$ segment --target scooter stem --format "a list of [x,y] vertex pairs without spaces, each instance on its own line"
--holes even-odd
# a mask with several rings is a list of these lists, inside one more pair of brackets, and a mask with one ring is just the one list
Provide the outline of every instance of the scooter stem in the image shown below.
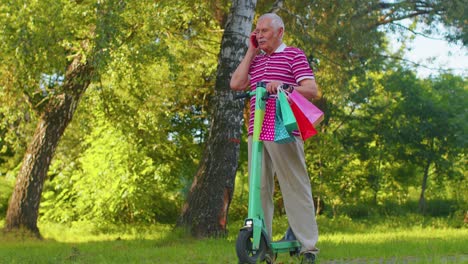
[[260,140],[260,134],[265,112],[265,102],[262,98],[267,94],[264,83],[258,83],[255,92],[256,99],[254,117],[254,129],[252,139],[251,162],[250,170],[249,193],[249,197],[248,218],[252,220],[253,234],[252,248],[255,250],[259,248],[262,230],[265,230],[264,217],[261,201],[261,185],[262,165],[263,145],[263,141]]
[[249,199],[248,218],[252,219],[259,218],[263,221],[264,217],[261,201],[261,185],[262,165],[263,143],[260,139],[260,134],[263,121],[265,113],[265,101],[261,98],[267,93],[265,88],[257,86],[255,91],[256,93],[256,100],[254,118],[254,128],[252,140],[251,161],[250,171],[249,192]]

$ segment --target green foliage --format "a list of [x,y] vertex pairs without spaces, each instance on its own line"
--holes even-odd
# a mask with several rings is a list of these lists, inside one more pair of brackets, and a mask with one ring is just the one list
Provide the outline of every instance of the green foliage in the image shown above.
[[[100,123],[86,139],[84,143],[88,146],[78,161],[80,165],[78,171],[71,171],[68,175],[58,174],[54,179],[58,184],[55,189],[44,193],[43,207],[45,212],[44,217],[64,222],[71,221],[93,220],[103,223],[124,223],[165,221],[174,219],[175,205],[174,197],[163,192],[165,185],[162,179],[163,173],[169,169],[163,164],[157,165],[139,149],[134,139],[115,129],[107,123]],[[54,210],[58,204],[64,206],[64,210]],[[63,187],[61,183],[69,183]]]
[[[457,169],[454,172],[448,164],[455,164],[459,159],[463,160],[463,154],[466,144],[459,136],[461,131],[467,130],[459,117],[464,117],[465,111],[458,107],[465,104],[464,80],[456,78],[452,82],[442,85],[438,79],[418,80],[412,71],[398,70],[386,74],[368,73],[366,77],[361,79],[355,78],[349,82],[350,90],[364,91],[365,98],[352,97],[342,113],[349,113],[334,137],[341,141],[346,157],[354,157],[350,160],[343,160],[345,176],[339,180],[341,174],[338,165],[333,166],[337,172],[328,183],[336,181],[340,187],[332,187],[328,194],[336,192],[336,196],[327,202],[334,204],[355,204],[355,201],[366,201],[370,198],[377,204],[390,200],[401,202],[407,201],[408,188],[412,186],[420,187],[425,166],[429,163],[435,167],[431,175],[434,179],[434,185],[429,186],[430,192],[441,189],[437,183],[443,181],[445,186],[448,178],[466,181]],[[360,191],[352,193],[353,188]],[[450,126],[449,120],[455,121]],[[455,103],[449,107],[448,102]],[[451,99],[454,95],[458,99]],[[351,199],[347,200],[347,193]]]
[[[210,127],[210,116],[220,43],[230,1],[49,1],[0,1],[0,150],[0,204],[4,204],[12,188],[3,182],[12,180],[16,174],[40,113],[48,99],[61,91],[67,66],[74,57],[81,54],[84,60],[91,60],[96,71],[93,80],[57,150],[45,186],[40,211],[42,220],[71,223],[79,223],[94,220],[102,227],[108,223],[148,223],[173,221],[195,174]],[[374,217],[378,215],[399,215],[415,209],[413,200],[420,187],[425,166],[429,161],[428,213],[434,215],[455,214],[466,207],[467,196],[466,172],[467,121],[466,110],[466,78],[445,73],[422,81],[401,62],[387,59],[395,54],[388,54],[385,31],[397,27],[396,23],[419,8],[406,2],[322,0],[318,1],[286,1],[279,12],[286,22],[285,42],[303,49],[309,57],[324,95],[323,99],[315,102],[325,113],[325,119],[319,129],[319,135],[307,141],[305,147],[314,196],[324,202],[326,216],[348,215],[354,218]],[[448,39],[466,41],[462,16],[464,1],[435,1],[421,19],[411,26],[437,21],[453,26]],[[246,140],[244,131],[235,194],[230,210],[230,220],[242,220],[245,216],[248,197]],[[272,1],[259,1],[257,14],[271,9]],[[390,20],[389,27],[379,27]]]
[[[398,203],[391,200],[383,202],[382,205],[378,206],[373,205],[372,202],[362,202],[355,204],[349,204],[343,205],[340,209],[341,214],[345,215],[354,220],[362,220],[379,219],[383,217],[391,217],[400,218],[412,215],[417,212],[418,206],[418,201],[414,200],[408,200],[402,203]],[[427,201],[427,208],[426,215],[430,217],[439,217],[447,219],[454,217],[461,219],[464,217],[458,216],[459,212],[463,210],[463,205],[456,200],[449,200],[435,199]],[[460,221],[457,225],[461,223]]]
[[[461,42],[464,46],[468,45],[468,33],[466,25],[466,13],[465,9],[467,4],[467,0],[462,0],[446,1],[440,0],[434,2],[433,6],[436,6],[437,12],[437,16],[429,15],[421,17],[420,19],[429,26],[435,22],[439,22],[447,27],[448,31],[445,36],[449,40],[453,42]],[[426,31],[433,31],[429,27]]]
[[0,220],[6,213],[6,212],[8,205],[9,199],[11,195],[13,188],[13,182],[5,179],[5,177],[0,177]]
[[[148,223],[173,221],[178,213],[178,206],[182,200],[194,174],[208,127],[208,106],[210,94],[209,86],[213,84],[217,53],[211,51],[218,49],[220,34],[215,31],[219,28],[200,3],[180,3],[176,5],[160,2],[154,6],[159,12],[148,10],[133,14],[145,5],[133,2],[126,17],[137,29],[131,36],[133,41],[125,43],[110,53],[108,65],[105,72],[101,72],[101,79],[90,87],[70,126],[71,132],[65,134],[50,172],[50,182],[44,194],[41,212],[44,219],[62,222],[79,221],[93,219],[102,224],[107,222],[120,223],[144,222]],[[204,13],[194,14],[189,12],[194,7],[201,8]],[[101,186],[98,192],[93,186]],[[58,204],[62,210],[56,210]],[[90,110],[89,105],[95,106]]]
[[0,176],[15,177],[15,173],[18,171],[18,167],[25,152],[27,147],[27,143],[34,131],[34,123],[36,120],[34,115],[27,107],[24,103],[21,98],[14,97],[9,94],[8,89],[3,89],[0,85]]

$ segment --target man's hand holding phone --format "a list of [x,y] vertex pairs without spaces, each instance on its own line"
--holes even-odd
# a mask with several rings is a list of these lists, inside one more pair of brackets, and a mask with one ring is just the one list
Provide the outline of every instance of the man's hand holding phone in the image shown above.
[[257,49],[259,45],[257,40],[256,37],[256,33],[254,32],[252,32],[250,36],[250,45]]

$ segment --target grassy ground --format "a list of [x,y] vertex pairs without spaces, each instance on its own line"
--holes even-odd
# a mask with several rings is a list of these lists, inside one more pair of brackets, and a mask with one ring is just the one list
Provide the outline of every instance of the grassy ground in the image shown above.
[[[39,227],[46,240],[40,241],[19,235],[0,234],[0,263],[178,263],[217,263],[237,263],[235,248],[235,241],[241,222],[230,223],[230,233],[227,238],[198,240],[188,237],[179,231],[173,231],[169,225],[160,225],[149,227],[113,229],[97,231],[85,224],[69,226],[42,223]],[[321,250],[318,263],[468,263],[468,228],[462,224],[458,227],[449,227],[444,224],[444,219],[436,219],[426,220],[421,218],[407,219],[386,219],[382,221],[366,221],[354,222],[344,218],[335,220],[319,217],[320,239],[318,246]],[[283,254],[278,256],[277,263],[299,263],[299,259]],[[276,230],[285,230],[286,219],[280,217],[275,224]],[[274,236],[276,240],[281,237],[280,232]]]

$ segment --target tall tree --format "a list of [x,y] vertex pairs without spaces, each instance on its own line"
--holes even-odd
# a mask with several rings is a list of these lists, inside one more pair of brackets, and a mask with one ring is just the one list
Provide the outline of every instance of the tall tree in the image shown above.
[[466,103],[466,82],[461,78],[446,74],[440,76],[436,78],[423,81],[417,80],[413,73],[399,71],[389,76],[383,81],[391,87],[399,87],[397,94],[402,95],[397,98],[397,106],[393,116],[396,120],[388,123],[393,123],[393,130],[399,133],[388,133],[386,137],[387,144],[397,146],[395,154],[401,161],[410,163],[419,167],[422,174],[420,185],[419,210],[424,213],[426,209],[426,192],[431,182],[435,183],[457,177],[452,165],[462,156],[466,146],[466,142],[463,138],[463,131],[467,130],[466,122],[460,121],[466,119],[466,112],[463,107]]
[[251,31],[257,0],[234,0],[227,19],[222,40],[215,86],[215,94],[212,100],[211,119],[211,126],[204,153],[182,212],[178,225],[187,229],[195,236],[217,236],[226,234],[226,230],[228,211],[233,194],[239,153],[244,102],[240,100],[234,100],[235,93],[231,91],[229,84],[231,74],[239,64],[246,51],[246,41]]
[[2,28],[2,53],[6,55],[6,63],[16,70],[6,88],[11,89],[21,89],[39,119],[35,132],[24,156],[7,212],[5,230],[10,231],[24,227],[40,237],[40,233],[37,224],[39,206],[44,183],[51,161],[60,139],[71,120],[82,96],[92,81],[99,76],[99,71],[104,69],[108,61],[110,51],[132,36],[132,27],[128,28],[121,16],[126,9],[126,4],[121,1],[108,0],[95,3],[76,1],[49,1],[1,4],[4,11],[0,17],[1,23],[6,26]]
[[[205,1],[174,2],[170,0],[163,5],[159,1],[157,12],[151,11],[136,18],[145,25],[145,34],[139,34],[129,43],[112,52],[112,58],[107,71],[100,76],[100,81],[91,85],[61,143],[51,169],[41,205],[40,219],[58,221],[90,221],[94,224],[119,223],[150,223],[156,221],[175,221],[179,215],[179,206],[190,186],[200,160],[208,127],[208,99],[213,92],[218,53],[222,34],[218,24],[213,21],[211,10]],[[67,148],[74,145],[75,155]],[[95,186],[108,186],[96,190]],[[160,41],[153,41],[157,36]]]
[[90,63],[81,63],[82,57],[77,55],[69,66],[65,78],[66,80],[62,88],[63,92],[50,98],[44,111],[41,116],[32,140],[26,152],[8,208],[6,220],[6,229],[9,230],[23,226],[37,234],[39,234],[37,223],[39,204],[43,186],[51,160],[60,138],[71,120],[81,97],[91,81],[90,79],[93,69]]

